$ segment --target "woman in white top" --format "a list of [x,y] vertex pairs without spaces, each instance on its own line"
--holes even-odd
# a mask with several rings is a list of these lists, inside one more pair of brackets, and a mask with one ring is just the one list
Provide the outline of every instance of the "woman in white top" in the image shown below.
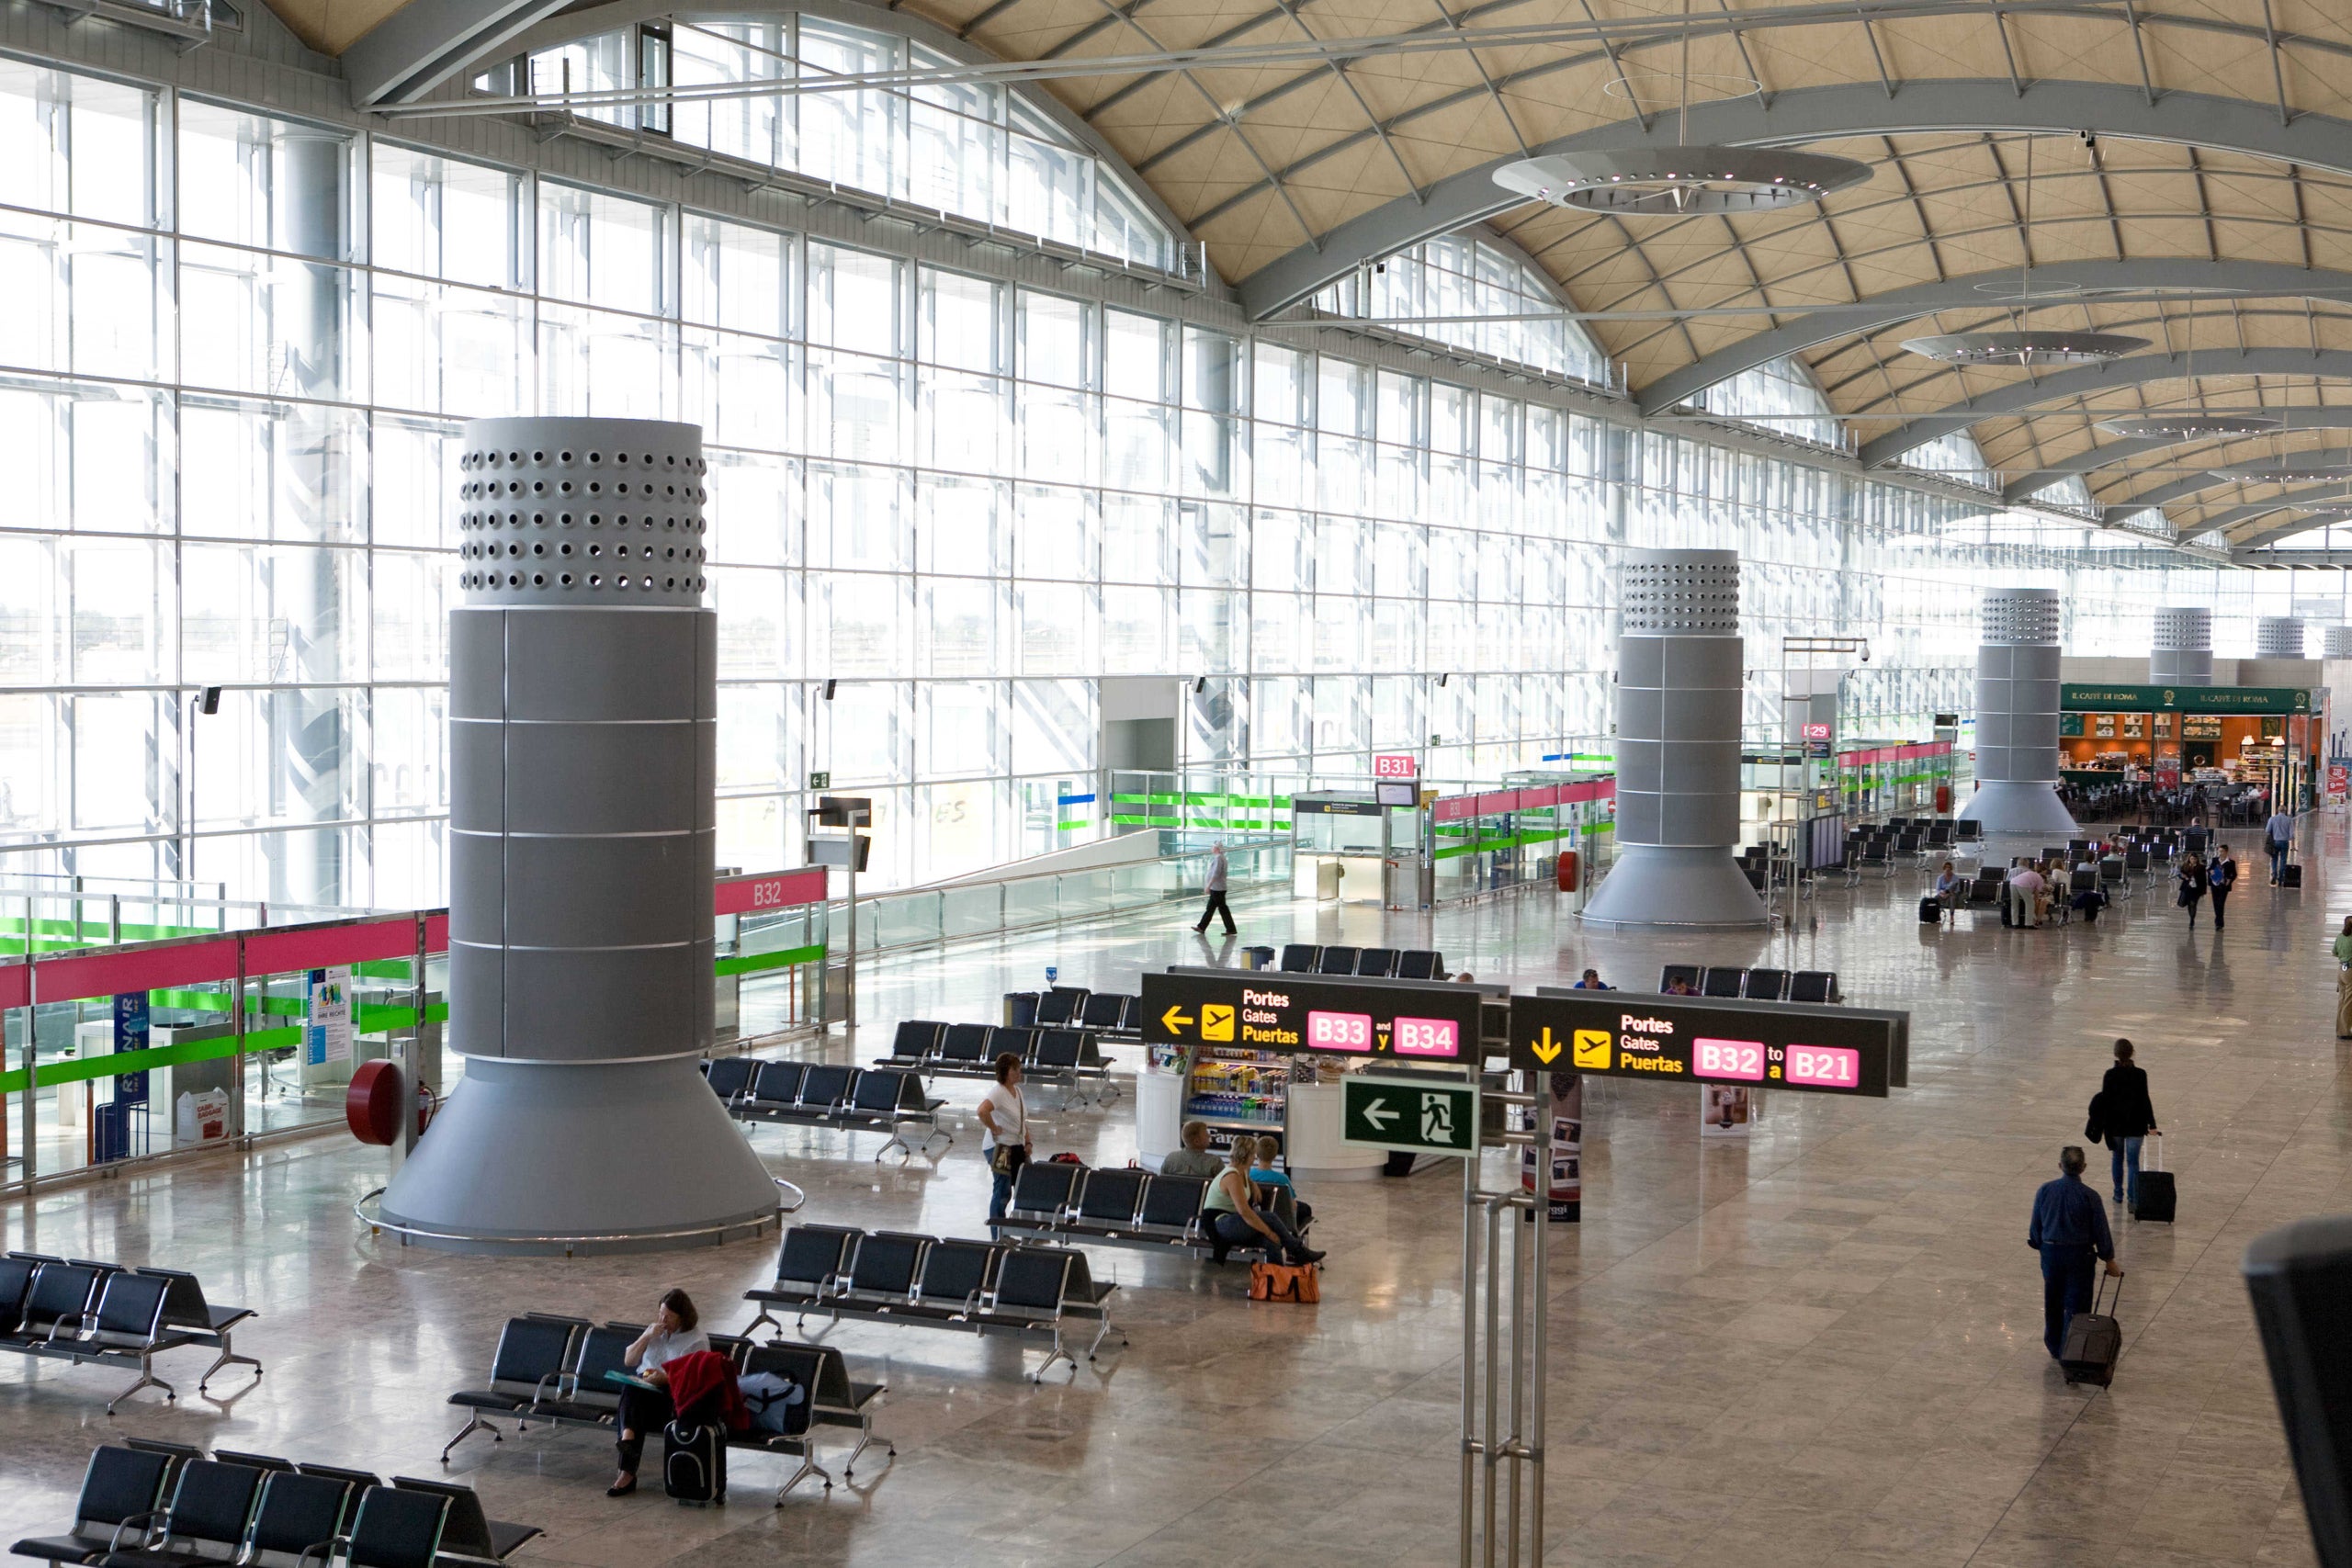
[[635,1490],[646,1432],[666,1426],[676,1413],[666,1388],[666,1364],[694,1352],[711,1349],[707,1335],[698,1327],[698,1312],[685,1292],[673,1287],[661,1296],[655,1314],[643,1334],[628,1347],[624,1359],[639,1377],[656,1386],[649,1390],[625,1385],[621,1390],[616,1423],[619,1473],[607,1496],[623,1496]]
[[1022,1090],[1023,1074],[1019,1056],[1010,1052],[1000,1055],[995,1061],[996,1084],[986,1092],[977,1111],[984,1129],[982,1150],[991,1170],[993,1186],[988,1218],[993,1221],[1003,1217],[1018,1171],[1029,1157],[1034,1145],[1026,1122],[1025,1098]]

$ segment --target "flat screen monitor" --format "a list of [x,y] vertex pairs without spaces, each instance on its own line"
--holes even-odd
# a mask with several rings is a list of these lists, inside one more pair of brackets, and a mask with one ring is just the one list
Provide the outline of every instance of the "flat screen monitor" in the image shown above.
[[1376,803],[1383,807],[1412,807],[1418,804],[1418,784],[1408,782],[1382,782],[1375,783]]

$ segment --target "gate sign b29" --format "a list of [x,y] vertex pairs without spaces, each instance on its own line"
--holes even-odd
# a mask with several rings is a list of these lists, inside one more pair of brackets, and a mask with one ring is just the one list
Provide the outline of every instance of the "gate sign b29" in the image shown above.
[[1842,1007],[1609,992],[1580,992],[1544,987],[1533,997],[1514,997],[1511,1011],[1510,1064],[1515,1068],[1676,1081],[1709,1082],[1879,1098],[1907,1084],[1907,1013]]

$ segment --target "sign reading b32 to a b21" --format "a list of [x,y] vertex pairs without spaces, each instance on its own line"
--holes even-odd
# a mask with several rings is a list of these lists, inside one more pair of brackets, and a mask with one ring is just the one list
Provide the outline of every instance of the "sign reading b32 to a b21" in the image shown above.
[[1907,1084],[1907,1014],[1844,1007],[1546,988],[1512,999],[1510,1060],[1513,1068],[1737,1085],[1880,1098]]
[[1444,1062],[1477,1060],[1481,995],[1466,987],[1383,986],[1310,978],[1272,971],[1232,971],[1216,973],[1145,973],[1142,984],[1143,1038],[1147,1043],[1204,1044],[1290,1053],[1313,1052]]

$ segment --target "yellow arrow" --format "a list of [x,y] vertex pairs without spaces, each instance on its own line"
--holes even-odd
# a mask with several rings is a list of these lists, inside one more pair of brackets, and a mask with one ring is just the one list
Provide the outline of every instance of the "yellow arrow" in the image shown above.
[[1539,1040],[1532,1043],[1531,1049],[1540,1061],[1547,1066],[1555,1059],[1563,1048],[1562,1043],[1555,1039],[1548,1026],[1543,1030]]
[[1163,1027],[1171,1034],[1178,1032],[1181,1027],[1193,1022],[1192,1016],[1182,1013],[1180,1004],[1168,1009],[1162,1017]]

